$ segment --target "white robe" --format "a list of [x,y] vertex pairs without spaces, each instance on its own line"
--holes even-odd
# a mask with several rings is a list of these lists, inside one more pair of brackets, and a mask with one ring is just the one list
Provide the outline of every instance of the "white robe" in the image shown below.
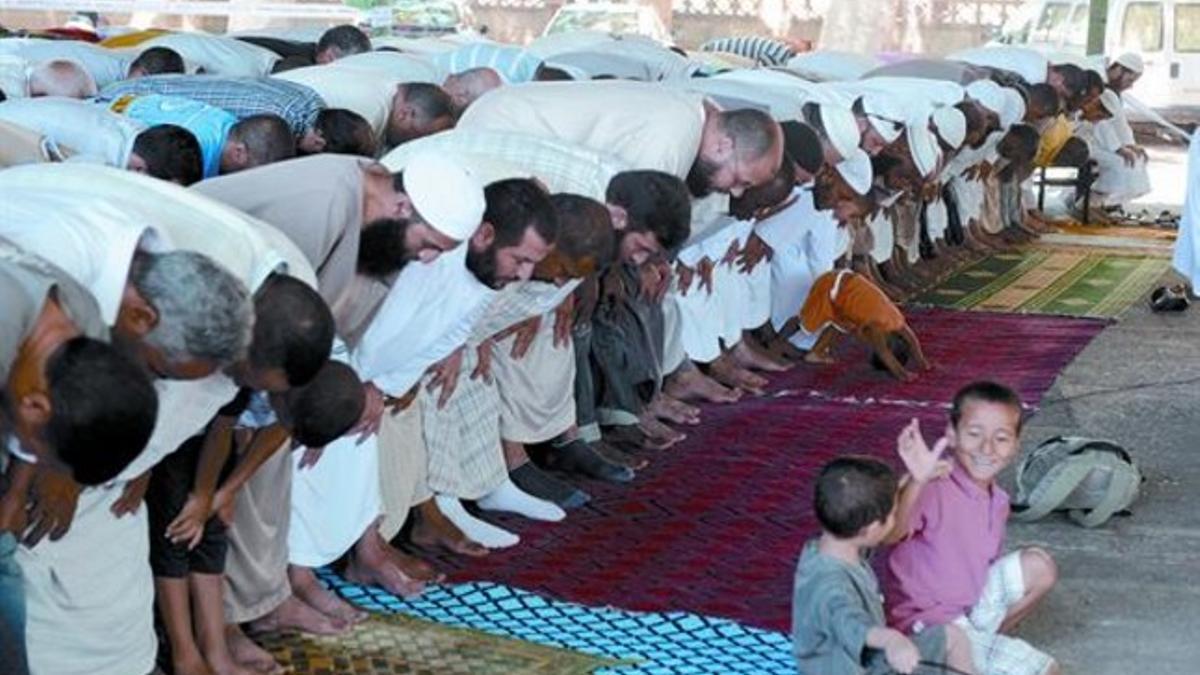
[[1193,133],[1189,149],[1188,160],[1187,189],[1179,230],[1179,236],[1174,249],[1173,267],[1188,280],[1193,289],[1200,289],[1200,234],[1196,231],[1200,226],[1200,133]]

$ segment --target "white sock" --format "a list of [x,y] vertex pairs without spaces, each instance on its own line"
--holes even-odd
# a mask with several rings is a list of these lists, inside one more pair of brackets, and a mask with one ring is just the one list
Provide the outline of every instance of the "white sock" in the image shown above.
[[515,546],[520,540],[518,535],[473,517],[465,509],[459,500],[451,496],[439,494],[435,496],[435,502],[438,508],[445,516],[469,538],[490,549],[499,549]]
[[555,504],[551,502],[537,498],[524,492],[506,477],[503,484],[481,499],[477,501],[479,507],[486,510],[512,512],[536,520],[555,522],[563,520],[566,516],[565,511]]

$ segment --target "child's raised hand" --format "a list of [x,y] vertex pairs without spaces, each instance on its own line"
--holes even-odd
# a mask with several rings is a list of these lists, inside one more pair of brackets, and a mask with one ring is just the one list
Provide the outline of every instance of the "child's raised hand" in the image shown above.
[[885,657],[889,665],[896,671],[906,675],[915,671],[920,661],[919,651],[911,639],[897,631],[889,629],[885,649]]
[[951,466],[948,462],[941,459],[949,444],[949,439],[943,436],[930,450],[921,431],[919,421],[914,418],[903,430],[898,439],[898,453],[911,477],[919,483],[924,483],[949,474]]

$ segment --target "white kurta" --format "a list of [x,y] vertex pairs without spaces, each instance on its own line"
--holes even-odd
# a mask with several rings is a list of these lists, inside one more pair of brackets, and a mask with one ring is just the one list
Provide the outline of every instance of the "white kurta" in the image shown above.
[[1179,237],[1175,245],[1173,267],[1188,280],[1193,289],[1200,289],[1200,232],[1196,232],[1200,225],[1200,133],[1193,133],[1189,149],[1188,160],[1187,189],[1179,230]]
[[1116,205],[1125,204],[1149,193],[1151,189],[1147,162],[1139,157],[1130,167],[1116,151],[1137,144],[1123,108],[1119,115],[1090,125],[1091,129],[1077,133],[1088,143],[1091,156],[1097,163],[1097,178],[1092,187],[1101,205]]
[[1030,84],[1046,83],[1050,62],[1044,54],[1029,48],[1005,45],[1003,46],[988,46],[969,49],[950,54],[947,59],[986,67],[995,68],[1017,73]]
[[204,74],[231,77],[264,77],[270,74],[273,67],[280,57],[270,50],[230,37],[199,33],[178,32],[158,36],[140,44],[134,48],[124,51],[138,53],[151,47],[160,46],[174,50],[184,59],[187,72],[191,73],[203,68]]
[[32,64],[59,59],[70,59],[80,64],[92,77],[99,88],[126,78],[128,67],[136,54],[126,54],[85,42],[72,40],[55,40],[24,38],[0,38],[0,54],[10,54],[21,58]]
[[77,99],[54,97],[40,97],[10,100],[0,103],[0,120],[29,129],[49,138],[74,161],[98,163],[123,169],[127,166],[137,137],[147,127],[137,121],[110,111],[105,106]]
[[[779,330],[789,320],[797,316],[816,278],[834,267],[834,263],[847,249],[849,238],[844,228],[839,226],[831,211],[819,211],[815,206],[811,189],[803,187],[795,189],[800,198],[786,209],[759,223],[755,231],[775,252],[770,264],[771,274],[771,320],[774,327]],[[811,344],[798,344],[804,349]],[[803,337],[798,333],[796,339]]]
[[386,128],[391,110],[392,99],[402,79],[392,75],[384,75],[379,70],[345,66],[339,61],[332,64],[303,67],[276,74],[274,78],[306,86],[317,92],[325,102],[327,107],[346,109],[356,113],[364,118],[377,136],[381,136]]

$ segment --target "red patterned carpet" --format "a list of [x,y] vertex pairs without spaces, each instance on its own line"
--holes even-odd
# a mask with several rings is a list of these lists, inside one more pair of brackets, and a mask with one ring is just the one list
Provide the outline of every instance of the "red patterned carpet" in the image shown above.
[[910,418],[919,417],[930,440],[945,424],[944,407],[959,387],[977,379],[994,378],[1016,387],[1028,406],[1035,406],[1059,373],[1105,326],[1102,322],[1075,319],[925,310],[911,312],[911,322],[939,370],[911,384],[898,384],[870,367],[863,347],[848,348],[838,365],[821,368],[803,367],[777,379],[768,397],[704,410],[704,421],[681,446],[654,456],[652,465],[630,487],[586,484],[593,501],[558,524],[535,523],[517,518],[500,518],[496,521],[522,534],[522,545],[479,561],[459,562],[453,580],[490,580],[576,602],[647,611],[681,610],[735,619],[746,624],[777,630],[789,630],[792,577],[800,546],[818,530],[811,512],[811,482],[816,470],[829,458],[852,452],[893,458],[895,437]]

